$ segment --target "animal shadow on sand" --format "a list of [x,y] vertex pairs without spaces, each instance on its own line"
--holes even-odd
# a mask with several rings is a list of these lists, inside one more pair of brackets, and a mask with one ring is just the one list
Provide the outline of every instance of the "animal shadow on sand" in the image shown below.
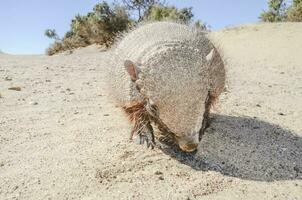
[[162,147],[163,152],[169,155],[182,163],[191,166],[194,170],[212,171],[216,171],[226,175],[243,179],[261,181],[268,181],[302,179],[302,138],[288,130],[284,129],[277,125],[262,121],[254,118],[242,117],[237,117],[222,115],[211,115],[211,124],[204,135],[199,145],[197,152],[193,153],[186,153],[181,151],[175,147]]

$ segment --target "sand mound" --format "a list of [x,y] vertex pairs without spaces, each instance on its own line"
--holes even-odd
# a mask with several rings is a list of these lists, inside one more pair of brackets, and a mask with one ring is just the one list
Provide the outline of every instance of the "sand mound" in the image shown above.
[[[228,92],[223,95],[217,110],[211,117],[213,122],[205,134],[196,155],[182,153],[169,148],[149,150],[128,141],[130,126],[122,112],[108,101],[105,89],[105,75],[107,54],[94,47],[85,48],[70,55],[42,56],[16,56],[1,54],[0,65],[0,199],[183,199],[301,199],[302,193],[302,100],[302,39],[301,35],[302,23],[284,23],[282,24],[265,24],[251,25],[227,29],[211,35],[222,52],[227,63],[228,79]],[[20,86],[20,91],[7,89]]]

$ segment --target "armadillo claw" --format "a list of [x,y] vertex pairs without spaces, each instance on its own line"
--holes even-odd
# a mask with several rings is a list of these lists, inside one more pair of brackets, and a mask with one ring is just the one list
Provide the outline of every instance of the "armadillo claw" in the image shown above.
[[[152,150],[155,146],[155,140],[153,128],[150,122],[148,121],[143,121],[143,123],[138,123],[136,124],[135,129],[133,129],[131,133],[131,137],[134,139],[135,143],[140,144],[142,145],[146,143],[147,148],[149,148],[149,146]],[[139,120],[138,122],[140,122]]]
[[146,144],[147,148],[151,147],[149,148],[153,149],[155,146],[155,142],[154,135],[152,133],[148,132],[143,132],[145,133],[142,133],[138,135],[133,139],[135,139],[135,143],[141,145]]
[[147,148],[151,147],[149,148],[153,149],[155,146],[155,142],[154,135],[152,133],[148,132],[144,133],[143,133],[139,135],[140,140],[140,144],[142,144],[146,143]]

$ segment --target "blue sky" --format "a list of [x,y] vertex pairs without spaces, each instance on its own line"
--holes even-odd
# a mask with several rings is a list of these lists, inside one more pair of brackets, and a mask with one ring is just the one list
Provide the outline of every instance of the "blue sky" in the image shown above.
[[[92,10],[93,6],[101,0],[0,0],[0,50],[13,54],[43,54],[52,41],[44,36],[45,29],[50,28],[55,28],[61,37],[68,29],[72,18],[77,14],[84,14]],[[229,26],[247,23],[257,22],[260,13],[267,8],[267,0],[231,0],[227,1],[219,0],[167,0],[166,2],[171,5],[174,5],[180,8],[185,7],[193,7],[193,12],[196,18],[208,23],[214,30],[218,30],[224,27]]]

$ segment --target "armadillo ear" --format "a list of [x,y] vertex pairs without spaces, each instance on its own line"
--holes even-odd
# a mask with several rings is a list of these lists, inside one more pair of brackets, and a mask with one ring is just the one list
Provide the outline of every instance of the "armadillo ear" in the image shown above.
[[206,59],[209,63],[211,61],[214,56],[214,52],[215,53],[213,48],[207,56],[206,55]]
[[130,76],[130,77],[132,81],[136,81],[138,78],[138,71],[136,66],[133,62],[129,60],[125,60],[124,65],[126,70]]

